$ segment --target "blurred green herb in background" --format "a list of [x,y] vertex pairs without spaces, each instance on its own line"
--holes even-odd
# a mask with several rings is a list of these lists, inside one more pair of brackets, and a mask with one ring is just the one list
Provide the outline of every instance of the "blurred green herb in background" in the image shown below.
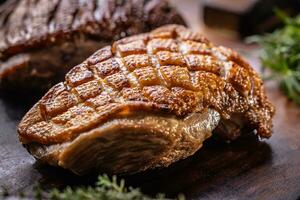
[[275,10],[276,15],[283,21],[284,25],[283,27],[271,33],[261,36],[253,36],[248,38],[247,41],[252,43],[254,42],[259,44],[262,48],[260,53],[260,57],[262,62],[263,67],[271,70],[271,75],[265,79],[271,79],[279,81],[281,88],[289,98],[299,105],[300,105],[300,16],[293,18],[287,16],[284,12],[279,10]]
[[[137,188],[125,187],[125,183],[123,179],[118,181],[116,175],[110,178],[106,175],[102,175],[98,177],[98,180],[95,186],[81,187],[74,188],[68,187],[63,190],[53,189],[47,192],[43,191],[39,188],[34,189],[35,195],[32,197],[23,194],[17,199],[35,199],[40,200],[44,199],[55,200],[165,200],[167,199],[164,194],[159,194],[154,198],[144,194]],[[7,189],[4,189],[2,197],[10,197]],[[177,200],[183,200],[185,199],[183,195],[179,195]],[[1,194],[0,197],[1,200]]]

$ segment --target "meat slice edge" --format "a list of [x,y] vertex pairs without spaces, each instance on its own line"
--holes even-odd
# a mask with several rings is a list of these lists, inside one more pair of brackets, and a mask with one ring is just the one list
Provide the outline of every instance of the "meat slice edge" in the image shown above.
[[38,160],[68,169],[79,175],[83,175],[93,171],[117,174],[130,173],[134,173],[159,167],[166,167],[178,160],[183,159],[193,154],[202,147],[203,142],[212,135],[212,131],[218,124],[220,117],[219,113],[209,108],[202,113],[195,113],[190,115],[183,119],[179,119],[172,116],[149,115],[137,114],[131,117],[115,119],[109,121],[90,131],[83,133],[73,141],[60,144],[45,146],[37,144],[27,144],[26,147],[31,154]]

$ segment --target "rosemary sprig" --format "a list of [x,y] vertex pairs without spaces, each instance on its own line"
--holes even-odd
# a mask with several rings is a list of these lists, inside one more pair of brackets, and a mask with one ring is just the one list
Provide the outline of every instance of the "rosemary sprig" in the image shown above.
[[[106,175],[98,176],[98,180],[94,187],[90,186],[86,187],[80,187],[74,188],[68,187],[63,190],[53,189],[49,191],[42,191],[39,189],[35,189],[34,199],[38,199],[61,200],[163,200],[167,199],[164,194],[159,194],[154,198],[144,194],[138,188],[134,188],[130,187],[129,188],[125,187],[125,183],[123,179],[118,181],[116,175],[110,178]],[[180,200],[184,200],[184,195],[179,195],[177,199]],[[8,195],[7,191],[5,189],[5,193],[4,197]],[[23,198],[27,199],[26,195],[19,199]]]
[[278,17],[283,21],[284,25],[283,27],[271,33],[261,36],[253,36],[247,39],[250,42],[255,42],[259,44],[262,48],[260,53],[260,57],[262,62],[263,67],[270,69],[271,73],[270,79],[274,79],[279,81],[281,88],[289,98],[299,105],[300,105],[300,16],[293,18],[289,17],[283,12],[279,10],[274,11]]
[[118,184],[116,176],[113,176],[111,180],[107,175],[102,175],[104,176],[99,176],[98,182],[97,182],[95,187],[81,187],[73,189],[69,187],[62,191],[56,189],[52,190],[49,194],[49,198],[52,200],[67,200],[71,199],[76,200],[107,200],[129,200],[133,199],[138,200],[147,200],[151,198],[141,193],[139,189],[125,188],[124,180],[121,180]]

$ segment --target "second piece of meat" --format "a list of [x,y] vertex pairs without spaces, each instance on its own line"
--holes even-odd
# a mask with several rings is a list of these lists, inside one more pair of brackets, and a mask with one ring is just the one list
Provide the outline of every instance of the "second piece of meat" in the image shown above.
[[184,24],[184,22],[175,9],[171,7],[165,0],[128,0],[124,1],[114,0],[42,0],[38,1],[24,0],[8,0],[0,9],[0,89],[23,91],[45,89],[62,80],[65,74],[74,66],[80,63],[98,49],[110,43],[116,39],[127,36],[148,31],[158,26],[171,23]]

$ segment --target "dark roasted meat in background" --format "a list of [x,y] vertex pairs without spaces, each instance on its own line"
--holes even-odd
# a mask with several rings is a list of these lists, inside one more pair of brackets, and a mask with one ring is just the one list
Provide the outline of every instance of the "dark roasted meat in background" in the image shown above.
[[5,89],[15,89],[22,90],[48,88],[52,85],[62,80],[66,72],[72,67],[80,63],[96,50],[118,38],[148,31],[158,26],[171,23],[184,24],[183,20],[177,12],[164,0],[82,0],[42,0],[38,1],[22,0],[9,0],[0,7],[0,88]]

